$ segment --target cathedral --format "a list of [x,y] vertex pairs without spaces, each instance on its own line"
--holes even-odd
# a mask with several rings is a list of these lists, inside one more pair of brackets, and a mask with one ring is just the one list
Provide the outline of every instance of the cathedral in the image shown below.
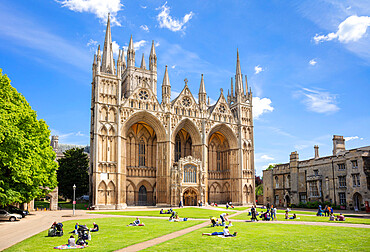
[[91,205],[93,209],[121,209],[127,206],[149,205],[164,206],[176,206],[182,201],[183,205],[196,205],[200,200],[204,204],[233,202],[234,205],[254,204],[255,197],[254,144],[253,137],[252,92],[248,89],[247,78],[243,81],[238,52],[237,57],[235,79],[231,78],[231,89],[226,98],[222,89],[216,103],[211,105],[207,96],[203,75],[200,76],[198,99],[193,96],[185,78],[183,90],[175,99],[171,101],[171,85],[168,70],[166,66],[161,87],[161,103],[157,96],[157,57],[153,41],[147,65],[143,54],[139,68],[135,63],[135,53],[132,36],[126,54],[121,49],[116,61],[113,56],[110,22],[108,17],[103,53],[99,46],[93,62],[92,96],[91,101],[91,144],[90,185]]

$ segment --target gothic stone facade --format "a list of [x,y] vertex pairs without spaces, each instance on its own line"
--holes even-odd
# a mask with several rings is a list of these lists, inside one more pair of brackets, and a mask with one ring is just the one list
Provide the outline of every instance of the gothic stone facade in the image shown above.
[[166,67],[162,85],[162,100],[159,104],[157,97],[157,58],[153,41],[150,54],[148,70],[143,55],[140,68],[135,66],[135,52],[131,36],[128,49],[126,62],[123,50],[120,51],[116,65],[113,56],[110,23],[108,18],[105,41],[102,56],[99,47],[94,59],[93,70],[91,113],[91,158],[90,175],[91,205],[96,209],[119,209],[129,205],[178,205],[181,200],[186,205],[195,205],[198,201],[224,203],[231,200],[234,204],[243,205],[253,203],[255,198],[254,189],[254,156],[252,102],[252,92],[248,92],[246,80],[244,88],[238,53],[235,80],[235,88],[232,80],[230,93],[225,100],[222,89],[218,101],[212,106],[207,101],[204,80],[202,74],[197,102],[191,93],[186,78],[184,88],[177,98],[171,101],[171,88],[168,71]]
[[305,203],[308,201],[330,202],[348,209],[359,210],[364,210],[366,201],[370,202],[370,146],[349,150],[345,150],[345,141],[343,136],[333,136],[333,156],[319,157],[318,146],[315,146],[315,157],[308,160],[299,161],[299,157],[297,152],[292,152],[290,156],[290,163],[276,165],[273,169],[263,171],[264,203],[268,202],[277,206],[286,206],[291,203],[297,205],[301,202]]

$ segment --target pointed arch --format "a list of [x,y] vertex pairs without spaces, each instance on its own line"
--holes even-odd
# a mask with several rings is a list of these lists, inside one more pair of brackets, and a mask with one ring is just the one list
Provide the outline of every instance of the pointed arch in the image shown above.
[[103,181],[101,181],[98,187],[98,204],[101,205],[106,205],[107,203],[106,194],[107,186],[105,182]]
[[154,131],[157,136],[157,141],[160,142],[164,142],[166,139],[166,131],[161,121],[153,115],[150,113],[146,111],[141,111],[135,113],[129,117],[123,125],[121,130],[122,132],[122,136],[125,138],[131,126],[139,122],[144,122],[150,126]]
[[214,133],[219,132],[220,132],[225,136],[229,143],[231,149],[235,149],[238,147],[238,143],[237,138],[233,131],[228,125],[221,123],[220,123],[211,128],[208,134],[207,141],[208,144],[210,140],[210,139]]
[[116,193],[115,188],[116,188],[113,182],[114,181],[110,181],[107,188],[107,205],[111,205],[116,204]]
[[174,143],[175,143],[175,139],[178,133],[181,129],[185,129],[190,135],[192,140],[192,144],[195,145],[199,145],[202,143],[201,139],[201,135],[197,127],[191,119],[185,118],[178,124],[172,134],[171,138],[171,142]]

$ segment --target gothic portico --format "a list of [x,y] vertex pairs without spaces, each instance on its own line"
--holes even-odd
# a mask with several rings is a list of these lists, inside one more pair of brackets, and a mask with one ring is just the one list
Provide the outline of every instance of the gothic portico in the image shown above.
[[97,53],[94,57],[93,70],[91,116],[91,158],[90,185],[92,206],[98,209],[119,209],[131,205],[178,205],[181,199],[186,205],[192,205],[199,201],[223,203],[230,201],[238,205],[252,204],[254,200],[254,152],[252,106],[252,93],[242,75],[238,52],[235,78],[232,78],[231,89],[225,99],[222,88],[217,103],[210,105],[208,101],[204,76],[200,76],[198,99],[194,97],[189,88],[193,84],[184,79],[184,88],[175,100],[171,100],[171,85],[168,70],[166,66],[161,87],[161,103],[157,99],[157,58],[153,41],[147,69],[144,54],[139,68],[135,63],[135,52],[131,36],[126,57],[122,49],[115,63],[113,58],[110,22],[108,18],[104,47],[102,55],[99,47]]

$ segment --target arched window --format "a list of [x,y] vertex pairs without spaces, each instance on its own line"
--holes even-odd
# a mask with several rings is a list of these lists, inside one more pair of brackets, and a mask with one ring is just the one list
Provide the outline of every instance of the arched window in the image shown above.
[[181,140],[179,136],[180,135],[177,135],[175,141],[175,162],[179,162],[178,161],[181,157]]
[[291,178],[289,174],[287,177],[287,187],[290,188],[291,186]]
[[196,167],[193,165],[192,165],[188,164],[190,165],[185,165],[184,170],[184,183],[195,183],[197,182],[196,175]]
[[218,149],[217,151],[217,171],[220,171],[221,169],[221,153]]
[[143,139],[141,139],[139,143],[139,166],[145,166],[145,143]]

